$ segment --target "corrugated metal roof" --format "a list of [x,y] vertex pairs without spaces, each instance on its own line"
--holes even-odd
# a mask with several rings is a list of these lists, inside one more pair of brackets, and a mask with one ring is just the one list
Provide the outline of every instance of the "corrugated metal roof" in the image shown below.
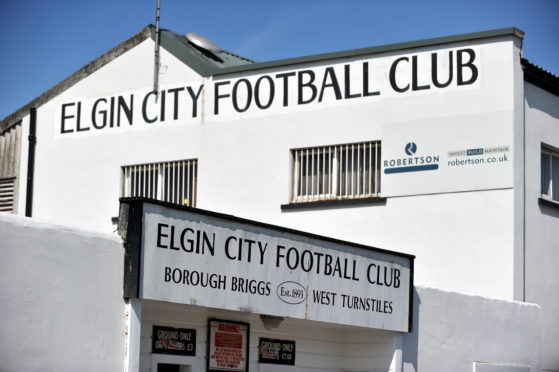
[[416,48],[468,41],[485,38],[511,35],[523,39],[525,35],[524,31],[513,27],[499,29],[472,33],[471,33],[406,42],[391,44],[381,46],[364,48],[321,54],[292,58],[266,62],[256,63],[249,65],[236,66],[222,69],[214,72],[215,75],[240,72],[282,66],[321,61],[339,58],[343,58],[380,53]]
[[521,62],[524,72],[524,80],[529,83],[533,84],[555,95],[559,96],[559,76],[552,73],[533,63],[526,59],[522,58]]

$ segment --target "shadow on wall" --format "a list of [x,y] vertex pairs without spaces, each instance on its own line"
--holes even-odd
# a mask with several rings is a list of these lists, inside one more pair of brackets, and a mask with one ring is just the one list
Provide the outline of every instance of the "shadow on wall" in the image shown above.
[[419,331],[419,309],[421,302],[416,288],[414,286],[413,291],[413,309],[412,328],[412,332],[403,335],[402,352],[402,371],[405,372],[417,371],[418,355]]
[[540,203],[539,207],[541,213],[547,215],[551,217],[559,218],[559,205],[555,206],[556,205],[546,205],[541,202]]

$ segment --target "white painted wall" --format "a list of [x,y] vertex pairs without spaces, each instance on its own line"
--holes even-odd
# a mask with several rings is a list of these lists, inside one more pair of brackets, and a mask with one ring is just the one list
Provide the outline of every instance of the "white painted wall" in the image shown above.
[[525,297],[526,301],[539,304],[542,308],[542,312],[544,348],[544,370],[559,371],[559,299],[557,287],[559,280],[559,226],[559,203],[556,207],[540,206],[537,199],[541,197],[541,149],[542,143],[559,149],[559,98],[545,91],[530,84],[525,84],[526,99],[525,103],[526,117],[526,228],[526,250]]
[[[438,371],[471,371],[475,362],[530,367],[533,372],[541,371],[541,308],[537,305],[471,296],[416,286],[414,293],[414,331],[408,334],[290,319],[286,319],[276,331],[270,331],[263,328],[257,314],[220,310],[142,300],[139,340],[140,370],[147,371],[159,362],[190,364],[193,372],[205,370],[207,319],[211,317],[244,321],[251,324],[250,360],[251,370],[264,372],[291,371]],[[0,214],[0,335],[2,370],[15,371],[59,371],[92,370],[122,371],[124,366],[125,344],[125,306],[122,298],[123,250],[120,238],[6,214]],[[168,357],[150,354],[152,324],[197,329],[197,357]],[[273,338],[294,339],[297,343],[296,368],[280,369],[257,363],[257,341],[260,336]]]
[[[110,219],[118,216],[118,199],[120,195],[121,166],[152,161],[181,159],[195,156],[187,151],[177,152],[178,140],[172,135],[153,136],[154,132],[144,131],[130,135],[126,134],[76,138],[56,138],[60,131],[60,124],[57,120],[56,111],[62,103],[71,102],[76,99],[101,97],[141,88],[151,89],[153,76],[153,40],[147,39],[67,90],[38,109],[37,118],[37,139],[33,216],[72,225],[78,221],[81,226],[99,231],[112,232],[116,230]],[[193,71],[162,48],[161,52],[162,64],[167,66],[160,78],[160,85],[200,79]],[[174,142],[172,155],[165,151],[169,139]],[[89,120],[90,113],[84,113]],[[185,148],[183,143],[179,148]]]
[[[249,356],[249,371],[270,372],[290,372],[395,371],[393,362],[398,334],[394,332],[347,326],[340,326],[324,323],[291,319],[285,319],[276,330],[266,330],[263,326],[258,314],[211,309],[196,306],[171,304],[160,302],[143,301],[142,317],[140,371],[155,371],[158,363],[171,363],[191,365],[193,372],[204,371],[206,367],[207,327],[209,318],[214,318],[246,322],[250,324]],[[152,328],[154,324],[160,326],[169,326],[179,328],[194,328],[197,332],[196,357],[170,356],[151,353],[151,344]],[[296,341],[296,357],[295,366],[278,366],[258,363],[258,337],[276,338]]]
[[[542,321],[542,308],[533,304],[498,300],[443,291],[431,288],[416,286],[414,296],[414,331],[403,335],[403,372],[424,372],[439,371],[470,372],[474,370],[474,363],[479,362],[502,365],[530,367],[532,372],[541,371],[542,345],[541,337]],[[503,371],[494,367],[494,371]]]
[[[397,333],[290,319],[286,319],[277,330],[271,331],[264,329],[257,315],[240,312],[214,310],[190,305],[177,305],[160,302],[143,301],[140,362],[142,371],[154,370],[158,362],[191,365],[193,371],[204,370],[207,338],[207,320],[212,317],[247,322],[251,324],[250,355],[250,368],[254,371],[392,371],[415,372],[447,371],[470,372],[474,369],[474,362],[497,371],[509,366],[509,371],[525,371],[540,372],[542,367],[541,308],[534,304],[499,300],[444,291],[426,287],[416,286],[414,290],[414,324],[412,333]],[[181,328],[195,328],[197,332],[197,357],[186,357],[151,354],[151,334],[153,324]],[[257,363],[257,347],[258,337],[278,338],[297,341],[296,367],[278,367]]]
[[[473,88],[398,96],[357,103],[318,104],[309,109],[294,108],[267,115],[242,115],[234,120],[213,120],[207,112],[199,123],[168,126],[160,125],[146,130],[81,137],[55,138],[59,123],[55,123],[55,112],[62,103],[85,97],[93,98],[151,86],[152,40],[146,41],[77,84],[39,109],[34,216],[67,223],[78,221],[85,227],[107,232],[116,230],[110,218],[117,216],[122,165],[198,158],[198,207],[317,233],[417,255],[416,277],[417,283],[505,299],[513,299],[513,194],[511,189],[391,198],[382,205],[281,212],[280,205],[289,202],[290,184],[290,149],[304,147],[383,139],[383,127],[395,124],[421,125],[432,122],[451,125],[457,120],[491,124],[496,117],[511,128],[502,133],[503,142],[511,141],[513,113],[513,66],[510,58],[514,50],[512,36],[441,46],[456,48],[471,45],[480,50],[480,83]],[[163,58],[169,66],[160,84],[176,84],[203,80],[164,50]],[[315,67],[321,64],[291,66],[280,71]],[[432,47],[400,53],[428,52],[437,48]],[[399,53],[391,52],[380,56],[393,57]],[[257,73],[276,73],[277,69]]]
[[122,297],[123,249],[119,238],[108,234],[95,233],[2,213],[0,213],[0,371],[122,371],[125,356],[124,339],[124,302]]

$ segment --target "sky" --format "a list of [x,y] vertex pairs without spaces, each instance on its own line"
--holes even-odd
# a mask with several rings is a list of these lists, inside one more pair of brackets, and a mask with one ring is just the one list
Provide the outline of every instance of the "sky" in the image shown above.
[[[559,75],[559,0],[345,0],[219,1],[161,0],[161,27],[180,33],[194,32],[203,35],[225,49],[259,62],[329,52],[509,27],[517,27],[527,33],[523,47],[524,57],[554,74]],[[85,65],[155,21],[156,0],[0,0],[0,120],[23,106]]]

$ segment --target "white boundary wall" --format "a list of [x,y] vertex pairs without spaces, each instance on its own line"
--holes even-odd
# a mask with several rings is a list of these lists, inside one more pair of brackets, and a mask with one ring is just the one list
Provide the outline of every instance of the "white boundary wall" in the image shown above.
[[94,233],[7,214],[0,212],[0,371],[122,371],[125,357],[125,306],[122,294],[123,262],[123,250],[120,238],[107,234]]
[[[403,334],[403,372],[420,372],[443,371],[461,372],[492,371],[506,372],[541,371],[542,348],[541,329],[541,309],[538,305],[519,302],[506,301],[443,291],[436,289],[416,286],[414,296],[414,318],[413,333]],[[494,369],[483,369],[487,364],[501,366]],[[474,367],[476,361],[483,365]]]
[[[125,355],[125,305],[122,297],[123,251],[120,239],[110,235],[94,233],[0,213],[0,370],[15,371],[123,371]],[[541,331],[541,308],[537,305],[471,296],[424,287],[416,287],[414,295],[414,332],[407,334],[398,334],[353,327],[334,327],[311,322],[288,320],[277,332],[278,337],[298,339],[302,367],[293,371],[319,370],[358,371],[382,370],[413,372],[491,370],[507,372],[541,371],[542,346]],[[142,320],[140,361],[148,366],[155,362],[149,356],[150,325],[190,325],[198,328],[199,342],[204,342],[207,316],[217,316],[252,322],[251,353],[255,357],[254,343],[258,336],[273,335],[260,327],[257,315],[243,312],[218,313],[199,307],[169,305],[155,302],[146,307]],[[200,353],[193,364],[203,365],[204,346],[199,344]],[[333,360],[327,359],[337,345],[344,345]],[[250,357],[255,370],[263,369]],[[315,353],[323,349],[326,355],[322,358]],[[337,343],[321,343],[328,340],[337,339]]]

